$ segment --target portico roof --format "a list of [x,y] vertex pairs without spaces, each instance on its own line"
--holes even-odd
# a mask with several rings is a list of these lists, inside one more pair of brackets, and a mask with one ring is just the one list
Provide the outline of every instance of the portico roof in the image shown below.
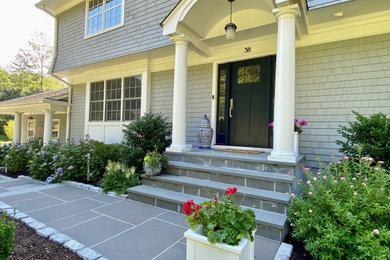
[[46,110],[53,110],[59,112],[66,112],[66,107],[70,105],[67,101],[68,95],[68,88],[61,89],[37,94],[18,98],[13,99],[0,102],[0,114],[14,114],[15,112],[26,113],[40,113]]

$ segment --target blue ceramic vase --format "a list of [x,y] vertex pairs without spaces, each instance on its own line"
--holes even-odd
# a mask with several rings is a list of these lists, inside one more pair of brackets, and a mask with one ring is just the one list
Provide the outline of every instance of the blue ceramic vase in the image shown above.
[[200,125],[197,132],[198,136],[199,144],[199,149],[210,149],[211,147],[211,143],[213,135],[213,129],[211,128],[211,124],[206,114],[201,121]]

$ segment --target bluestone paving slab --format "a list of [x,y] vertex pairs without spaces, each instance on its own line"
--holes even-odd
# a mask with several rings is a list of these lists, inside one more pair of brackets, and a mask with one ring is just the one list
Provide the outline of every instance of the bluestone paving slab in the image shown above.
[[91,191],[90,191],[68,185],[62,187],[50,189],[42,190],[41,192],[60,199],[68,201],[72,201],[87,197],[94,196],[98,193]]
[[3,197],[2,196],[1,201],[3,201],[7,203],[10,203],[18,201],[29,200],[35,198],[45,197],[44,196],[44,195],[40,193],[36,192],[26,192],[28,193],[24,193],[16,195],[9,196]]
[[185,245],[181,243],[177,243],[172,247],[170,248],[165,252],[156,258],[156,260],[185,260],[186,258],[186,245]]
[[90,199],[97,200],[97,201],[109,204],[124,200],[124,198],[120,198],[106,195],[107,194],[100,194],[90,197]]
[[166,210],[140,203],[128,200],[108,205],[100,208],[96,210],[96,211],[132,224],[137,225],[145,221],[162,213],[166,212]]
[[88,247],[92,246],[109,238],[134,226],[120,221],[115,220],[108,217],[102,216],[97,218],[80,224],[72,227],[61,230],[62,233],[67,235],[78,241]]
[[54,228],[60,231],[65,228],[67,228],[81,223],[100,216],[102,215],[91,211],[86,211],[86,212],[63,218],[59,220],[56,220],[52,222],[48,222],[49,225]]
[[280,242],[257,236],[255,236],[255,255],[256,259],[272,260],[277,252],[280,245]]
[[156,219],[152,219],[111,239],[92,248],[101,253],[108,258],[112,260],[134,259],[141,260],[149,260],[158,255],[164,251],[173,244],[182,238],[186,229]]
[[0,183],[0,187],[6,188],[18,186],[23,185],[30,184],[34,183],[32,181],[23,179],[17,179],[15,180],[5,181]]
[[33,199],[14,202],[13,205],[14,206],[21,211],[27,213],[31,211],[40,209],[61,204],[64,204],[64,201],[54,198],[47,196],[43,196],[45,197],[33,198]]
[[162,214],[157,217],[158,219],[166,221],[183,227],[187,229],[189,229],[190,228],[186,219],[185,220],[186,215],[178,213],[177,213],[170,211],[168,211]]
[[47,223],[64,218],[68,216],[75,215],[88,210],[94,209],[103,205],[103,203],[87,199],[82,199],[77,201],[67,203],[43,209],[29,212],[30,216],[40,221]]
[[8,190],[4,188],[0,187],[0,193],[7,192]]

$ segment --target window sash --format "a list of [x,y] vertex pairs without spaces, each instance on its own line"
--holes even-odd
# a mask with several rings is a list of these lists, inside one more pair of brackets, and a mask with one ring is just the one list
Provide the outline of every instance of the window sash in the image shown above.
[[60,120],[58,119],[53,119],[52,122],[52,138],[53,140],[61,138],[60,137]]
[[124,0],[87,0],[86,29],[86,35],[90,36],[106,30],[114,28],[122,24],[123,18],[123,6]]

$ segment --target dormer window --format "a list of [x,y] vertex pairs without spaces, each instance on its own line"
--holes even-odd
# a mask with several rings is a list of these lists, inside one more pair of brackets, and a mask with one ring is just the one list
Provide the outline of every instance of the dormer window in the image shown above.
[[123,24],[123,4],[124,0],[88,0],[87,3],[87,14],[86,37],[90,36],[109,30],[119,27]]

